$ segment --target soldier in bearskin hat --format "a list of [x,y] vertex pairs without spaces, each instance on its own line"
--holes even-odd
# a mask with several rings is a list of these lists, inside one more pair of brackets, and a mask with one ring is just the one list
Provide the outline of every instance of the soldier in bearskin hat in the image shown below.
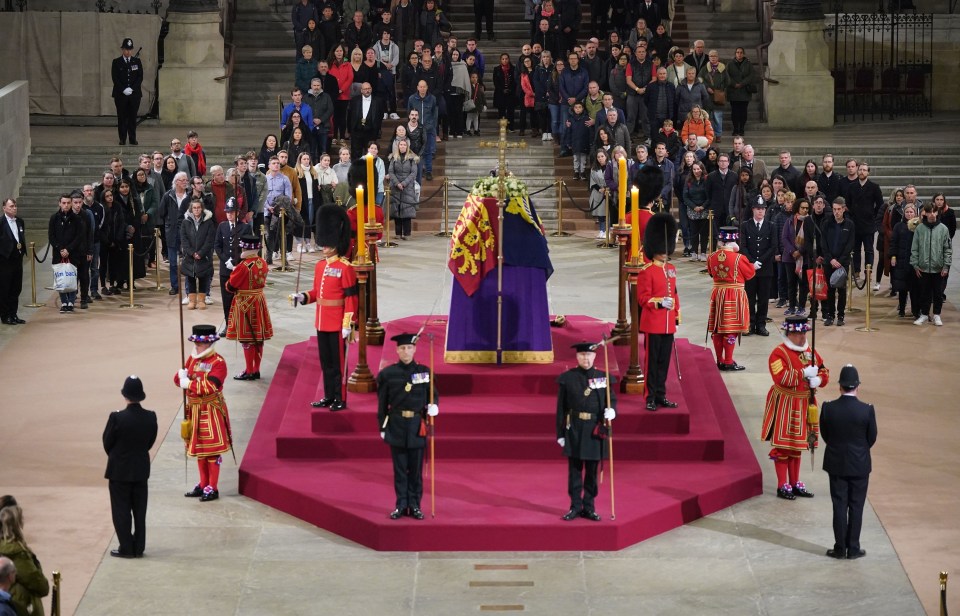
[[260,366],[265,341],[271,339],[273,335],[272,323],[263,291],[266,284],[269,267],[260,255],[261,237],[251,233],[240,238],[241,260],[234,268],[225,286],[234,296],[228,322],[226,337],[231,340],[236,340],[242,344],[245,360],[245,370],[233,378],[236,380],[256,380],[260,378]]
[[665,386],[670,362],[676,328],[680,320],[680,313],[676,269],[667,259],[675,251],[677,224],[671,214],[664,212],[651,217],[645,229],[643,249],[648,262],[642,267],[637,280],[637,299],[641,312],[638,329],[644,333],[646,356],[646,410],[655,412],[659,407],[676,408],[678,404],[667,399]]
[[609,456],[604,421],[616,418],[614,388],[609,388],[610,406],[607,405],[608,382],[604,372],[594,368],[597,344],[583,342],[571,346],[575,349],[578,366],[561,374],[557,380],[559,386],[557,402],[556,429],[557,441],[568,460],[568,493],[570,497],[570,509],[561,519],[568,521],[580,517],[599,522],[601,518],[595,511],[595,500],[598,493],[597,471],[601,460]]
[[175,374],[174,383],[186,391],[185,421],[182,427],[181,434],[185,441],[187,454],[197,458],[200,479],[193,490],[186,493],[185,497],[199,497],[204,503],[219,498],[218,483],[222,454],[232,449],[232,438],[227,407],[222,395],[223,384],[227,375],[227,366],[224,358],[215,351],[214,344],[219,338],[215,325],[194,325],[188,340],[194,343],[194,352],[186,359],[186,365]]
[[733,353],[739,337],[750,329],[749,312],[744,282],[754,277],[756,271],[748,258],[740,254],[737,242],[740,236],[736,226],[720,227],[718,249],[707,258],[707,270],[713,281],[707,327],[707,332],[711,334],[715,349],[717,365],[721,371],[740,371],[745,368],[733,361]]
[[803,316],[789,316],[781,326],[785,340],[770,353],[768,367],[774,382],[767,395],[760,438],[771,442],[772,448],[768,455],[774,461],[778,484],[777,497],[793,501],[796,497],[814,497],[799,479],[802,452],[809,448],[808,439],[811,430],[815,436],[818,426],[816,401],[810,392],[828,385],[829,372],[819,354],[808,345],[806,332],[811,328],[808,319]]
[[346,408],[343,393],[343,378],[345,346],[344,342],[351,334],[358,307],[358,287],[356,273],[351,263],[343,256],[350,246],[350,225],[345,211],[341,206],[325,205],[319,208],[316,217],[316,239],[324,258],[316,264],[313,288],[305,292],[290,295],[294,305],[316,303],[315,327],[317,332],[319,357],[323,375],[324,397],[311,405],[337,411]]

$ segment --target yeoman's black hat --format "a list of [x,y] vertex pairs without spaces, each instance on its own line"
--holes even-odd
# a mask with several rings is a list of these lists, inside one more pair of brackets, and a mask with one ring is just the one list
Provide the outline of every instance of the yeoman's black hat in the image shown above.
[[396,342],[397,346],[406,345],[415,345],[418,340],[418,335],[409,333],[403,333],[391,337],[392,341]]

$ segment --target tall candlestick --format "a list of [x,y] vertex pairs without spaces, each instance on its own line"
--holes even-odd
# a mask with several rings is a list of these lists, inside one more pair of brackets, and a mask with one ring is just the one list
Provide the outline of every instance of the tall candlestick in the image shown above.
[[357,227],[356,254],[359,260],[366,255],[367,246],[365,240],[365,234],[364,223],[365,219],[364,210],[364,189],[362,185],[358,185],[356,189],[357,215]]
[[627,162],[625,158],[618,159],[618,197],[619,213],[618,224],[625,225],[626,209],[627,173]]
[[375,199],[376,187],[374,183],[374,159],[373,155],[368,153],[366,157],[367,187],[368,191],[367,198],[367,208],[368,222],[373,223],[375,222]]
[[635,186],[631,188],[631,220],[632,224],[631,231],[631,250],[630,254],[632,259],[637,259],[639,252],[639,226],[638,222],[639,202],[639,189]]

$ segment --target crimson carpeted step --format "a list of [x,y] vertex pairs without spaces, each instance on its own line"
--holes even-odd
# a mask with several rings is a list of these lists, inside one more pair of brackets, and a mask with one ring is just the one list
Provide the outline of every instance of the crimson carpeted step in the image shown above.
[[[438,419],[446,433],[471,433],[482,432],[505,433],[549,433],[554,429],[556,418],[555,396],[557,387],[555,381],[551,391],[546,396],[518,395],[505,397],[492,395],[462,395],[450,396],[443,394],[445,382],[439,376],[436,383],[441,390],[440,402],[441,414]],[[690,414],[687,408],[663,409],[656,412],[648,412],[643,409],[644,397],[622,395],[618,397],[616,427],[619,432],[649,434],[683,434],[689,432]],[[321,410],[312,414],[312,432],[327,434],[336,433],[369,432],[376,426],[367,413],[344,412],[332,413]]]

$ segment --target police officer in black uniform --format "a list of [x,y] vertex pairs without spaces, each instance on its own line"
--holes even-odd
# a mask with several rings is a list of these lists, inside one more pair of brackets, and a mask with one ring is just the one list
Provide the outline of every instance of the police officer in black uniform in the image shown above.
[[393,464],[396,507],[389,515],[391,519],[397,519],[406,514],[418,520],[425,518],[419,506],[423,491],[422,482],[422,471],[427,430],[427,416],[433,417],[438,414],[436,387],[433,396],[434,403],[430,403],[431,374],[428,367],[414,361],[417,338],[416,334],[399,334],[390,339],[396,343],[399,362],[381,370],[377,378],[378,401],[378,422],[381,438],[390,445]]
[[[237,214],[236,199],[232,197],[226,200],[224,211],[227,219],[218,226],[214,249],[220,261],[219,272],[219,278],[225,322],[229,321],[229,316],[234,294],[227,290],[225,284],[229,278],[234,267],[240,263],[240,238],[252,232],[250,226],[246,223],[238,221]],[[220,333],[221,337],[225,337],[226,323]]]
[[597,345],[589,343],[579,343],[571,347],[576,349],[578,366],[561,374],[557,380],[559,387],[557,403],[556,433],[558,442],[568,460],[568,491],[571,501],[570,510],[561,518],[568,521],[580,517],[600,522],[601,516],[596,513],[594,504],[598,491],[597,473],[600,460],[607,456],[605,420],[612,420],[616,417],[614,389],[610,388],[610,407],[606,406],[608,385],[605,373],[593,367]]
[[113,85],[112,95],[115,101],[117,113],[119,141],[120,145],[126,145],[128,135],[131,145],[138,145],[136,134],[137,115],[142,95],[141,87],[143,79],[143,65],[139,58],[132,57],[133,43],[132,39],[126,37],[121,44],[122,55],[113,60],[111,70]]

